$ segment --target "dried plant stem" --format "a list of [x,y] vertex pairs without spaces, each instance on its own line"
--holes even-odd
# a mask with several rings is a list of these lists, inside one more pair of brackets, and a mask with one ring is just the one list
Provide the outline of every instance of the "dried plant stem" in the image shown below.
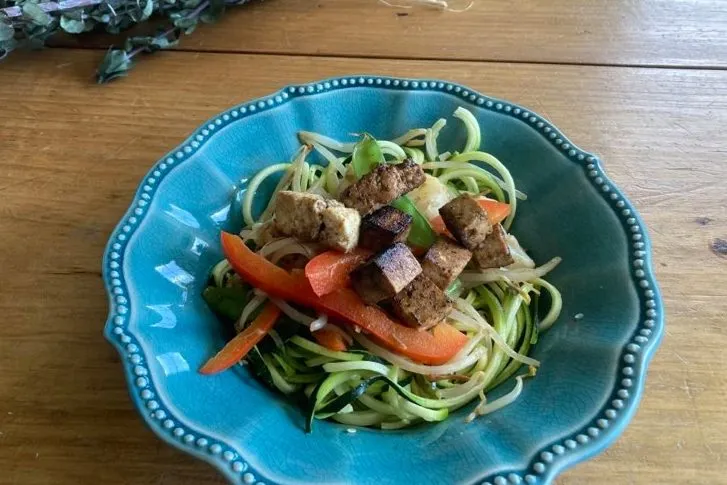
[[[103,2],[103,0],[64,0],[66,1],[56,2],[52,1],[40,3],[38,5],[44,12],[49,13],[61,12],[69,10],[97,5]],[[22,9],[18,6],[14,6],[0,9],[0,11],[10,18],[18,17],[22,16]]]

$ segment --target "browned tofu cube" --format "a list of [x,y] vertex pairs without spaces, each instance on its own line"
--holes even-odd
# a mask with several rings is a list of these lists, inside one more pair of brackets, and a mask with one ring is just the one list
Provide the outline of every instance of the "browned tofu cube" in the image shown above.
[[425,175],[421,167],[410,159],[407,159],[398,164],[382,164],[346,189],[340,196],[340,201],[348,207],[355,209],[363,216],[368,214],[380,208],[423,184],[425,180]]
[[449,313],[452,307],[452,302],[441,289],[433,281],[423,274],[419,274],[415,279],[392,299],[392,308],[395,314],[406,324],[415,328],[428,329],[443,321]]
[[444,290],[449,287],[463,270],[470,260],[472,256],[471,252],[448,238],[439,238],[429,249],[421,261],[422,273],[435,283],[438,287]]
[[359,238],[359,246],[377,252],[397,242],[404,242],[408,236],[413,217],[391,206],[385,206],[362,218],[361,222]]
[[260,225],[257,229],[257,235],[255,238],[257,243],[261,246],[273,241],[276,239],[285,236],[279,232],[273,220],[270,220]]
[[401,243],[396,243],[373,257],[366,263],[352,272],[351,277],[352,286],[366,303],[373,304],[392,297],[399,292],[417,276],[421,273],[421,266],[407,246]]
[[514,262],[505,238],[507,234],[500,224],[496,224],[491,232],[483,243],[473,250],[473,260],[480,269],[497,268],[509,265]]
[[354,210],[346,207],[338,201],[330,199],[326,201],[326,207],[321,213],[321,229],[318,241],[331,248],[343,252],[348,252],[354,249],[358,243],[361,219],[359,214]]
[[301,241],[308,242],[319,242],[333,249],[344,252],[350,251],[357,245],[360,225],[360,216],[356,210],[346,207],[339,202],[331,199],[325,199],[321,196],[316,194],[287,191],[282,191],[277,194],[275,210],[275,221],[274,231],[279,234],[291,236]]
[[467,194],[463,194],[449,202],[438,210],[447,228],[454,237],[465,247],[472,250],[485,241],[487,235],[491,232],[492,228],[486,212],[473,197]]
[[282,191],[277,194],[275,210],[275,228],[280,233],[304,241],[316,241],[320,235],[321,213],[326,207],[326,202],[321,196],[313,194],[288,191]]

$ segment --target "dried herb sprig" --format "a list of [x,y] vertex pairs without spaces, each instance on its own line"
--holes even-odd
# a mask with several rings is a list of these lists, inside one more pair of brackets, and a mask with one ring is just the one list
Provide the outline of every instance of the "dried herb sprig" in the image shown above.
[[249,0],[73,0],[40,2],[36,0],[0,0],[0,61],[13,50],[20,47],[41,48],[49,37],[61,31],[71,34],[77,34],[97,30],[104,30],[112,34],[117,34],[154,17],[166,19],[168,25],[154,35],[129,37],[121,48],[110,48],[96,74],[98,83],[104,83],[125,75],[133,67],[135,59],[141,52],[154,52],[172,47],[177,44],[181,35],[191,33],[200,22],[213,23],[223,14],[227,6],[245,3]]

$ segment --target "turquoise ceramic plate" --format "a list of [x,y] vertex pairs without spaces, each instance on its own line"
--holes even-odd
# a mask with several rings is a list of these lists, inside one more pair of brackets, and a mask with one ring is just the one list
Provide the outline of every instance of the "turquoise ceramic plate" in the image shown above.
[[[105,335],[119,351],[134,403],[149,426],[165,441],[212,464],[233,482],[333,484],[454,483],[549,483],[558,472],[600,452],[617,438],[634,414],[643,389],[647,366],[663,332],[662,302],[651,269],[649,241],[643,224],[632,205],[605,175],[597,159],[573,145],[558,129],[532,111],[449,82],[356,76],[291,87],[227,110],[209,121],[154,166],[142,182],[130,208],[110,238],[102,265],[111,304]],[[563,292],[564,308],[559,322],[541,338],[533,354],[543,366],[515,404],[466,425],[466,408],[442,423],[393,432],[363,429],[354,434],[334,423],[318,422],[313,434],[305,435],[300,411],[256,382],[243,367],[214,377],[202,377],[195,370],[224,343],[225,332],[200,297],[211,266],[220,259],[219,230],[241,227],[235,195],[246,179],[266,165],[289,158],[298,145],[296,132],[311,129],[340,139],[364,130],[380,138],[390,138],[414,127],[430,126],[438,117],[449,117],[461,104],[473,111],[484,131],[484,147],[508,165],[518,185],[530,198],[520,205],[513,232],[541,263],[558,254],[564,261],[548,278]],[[440,136],[441,147],[454,149],[462,145],[465,132],[452,121]]]

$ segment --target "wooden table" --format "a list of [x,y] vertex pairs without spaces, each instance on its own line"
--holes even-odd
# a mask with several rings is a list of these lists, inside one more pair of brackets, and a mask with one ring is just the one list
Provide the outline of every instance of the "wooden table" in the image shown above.
[[666,303],[667,334],[653,362],[640,411],[624,435],[606,453],[563,474],[557,484],[638,484],[727,483],[727,360],[727,255],[714,242],[727,236],[727,9],[721,0],[682,1],[646,0],[581,1],[480,0],[465,14],[390,9],[372,0],[272,0],[231,10],[219,25],[200,29],[176,50],[145,59],[127,79],[105,86],[94,86],[90,76],[103,55],[101,40],[58,41],[55,48],[32,54],[14,53],[0,68],[0,423],[0,484],[154,483],[159,484],[223,483],[211,468],[164,445],[145,428],[130,404],[117,355],[100,337],[108,306],[100,277],[101,256],[108,235],[125,210],[137,183],[152,163],[207,118],[232,104],[271,92],[283,85],[346,73],[370,73],[447,78],[530,107],[553,121],[580,145],[601,154],[607,171],[641,211],[653,238],[655,265]]

